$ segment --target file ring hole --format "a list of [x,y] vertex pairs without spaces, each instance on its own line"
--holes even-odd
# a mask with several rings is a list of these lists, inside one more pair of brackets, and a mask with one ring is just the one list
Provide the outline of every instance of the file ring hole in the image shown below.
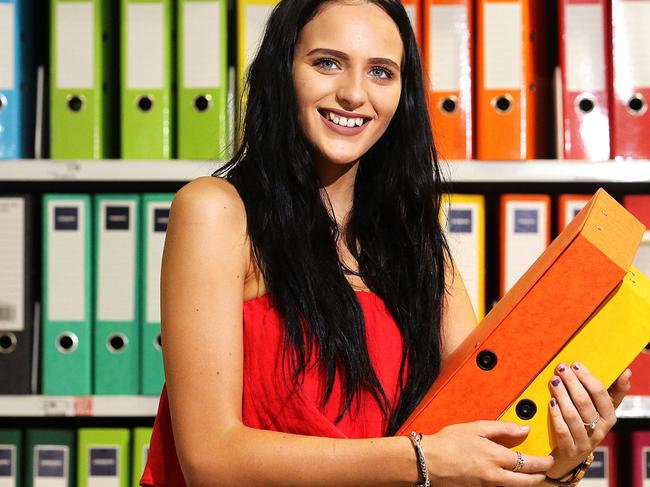
[[0,94],[0,111],[1,113],[8,104],[7,98],[3,95]]
[[128,343],[128,338],[124,334],[120,333],[116,333],[109,336],[107,342],[107,347],[110,353],[120,353],[127,349]]
[[492,101],[492,104],[496,111],[502,114],[507,113],[512,110],[513,104],[513,99],[510,95],[506,94],[494,98]]
[[592,98],[587,96],[579,97],[576,102],[576,106],[579,112],[583,114],[587,114],[592,112],[595,107],[595,103]]
[[151,110],[153,107],[153,99],[150,95],[146,95],[140,97],[137,102],[137,106],[139,110],[143,112],[147,112]]
[[481,370],[488,371],[493,369],[496,365],[498,361],[497,355],[493,352],[489,350],[482,350],[477,356],[476,361],[478,366]]
[[209,109],[212,105],[212,97],[209,95],[198,95],[194,101],[194,105],[195,109],[199,112],[203,112]]
[[162,350],[162,337],[161,333],[158,333],[154,338],[153,342],[154,348],[160,351]]
[[644,98],[642,94],[637,93],[630,98],[627,104],[627,109],[629,113],[635,116],[642,116],[647,110],[647,105]]
[[10,332],[7,332],[0,335],[0,354],[9,354],[15,351],[17,343],[17,338],[15,334]]
[[650,354],[650,343],[648,343],[645,347],[643,351],[642,352],[642,353],[649,354]]
[[56,339],[56,347],[60,352],[65,353],[71,353],[75,351],[78,347],[78,337],[73,333],[68,332],[59,335]]
[[517,416],[521,419],[526,421],[531,419],[535,416],[537,411],[537,407],[535,403],[531,400],[527,399],[523,399],[518,402],[515,409]]
[[454,96],[444,97],[440,102],[439,105],[440,110],[445,114],[450,115],[456,112],[458,105],[458,99]]
[[72,95],[67,97],[67,105],[69,110],[75,113],[79,112],[84,108],[85,102],[83,97],[76,95]]

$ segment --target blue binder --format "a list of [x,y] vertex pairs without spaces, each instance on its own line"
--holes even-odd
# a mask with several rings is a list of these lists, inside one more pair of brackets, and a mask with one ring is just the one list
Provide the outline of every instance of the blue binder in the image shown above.
[[0,49],[6,54],[0,57],[0,159],[17,159],[33,157],[35,108],[35,66],[33,52],[33,15],[32,0],[0,0]]

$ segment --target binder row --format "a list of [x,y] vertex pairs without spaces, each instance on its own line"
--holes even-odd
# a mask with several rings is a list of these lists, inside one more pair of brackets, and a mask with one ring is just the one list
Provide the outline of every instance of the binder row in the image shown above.
[[10,271],[0,275],[0,394],[24,394],[37,392],[38,371],[40,370],[41,393],[56,395],[78,395],[97,394],[156,395],[160,393],[164,380],[161,349],[159,294],[160,268],[168,216],[173,193],[148,193],[144,194],[45,194],[42,201],[42,313],[30,295],[36,277],[30,265],[35,256],[31,247],[32,198],[23,195],[0,197],[0,225],[9,231],[0,233],[0,266]]
[[0,429],[0,482],[5,485],[34,487],[41,486],[74,487],[112,486],[125,487],[137,487],[147,459],[152,428],[137,427],[132,429],[120,428],[80,428],[76,430],[68,429]]
[[[430,115],[440,155],[445,159],[518,160],[554,158],[588,160],[650,159],[650,99],[650,70],[646,69],[645,48],[650,39],[646,26],[650,20],[650,3],[646,0],[557,0],[557,10],[545,0],[403,0],[420,43],[427,82]],[[237,39],[227,39],[227,7],[225,1],[162,0],[80,1],[50,0],[49,122],[52,159],[95,159],[120,157],[126,159],[225,159],[232,144],[234,127],[234,91],[241,100],[245,70],[257,50],[266,21],[277,0],[238,0],[236,7]],[[33,157],[34,107],[33,0],[0,0],[0,50],[11,54],[1,57],[0,85],[0,160]],[[228,70],[227,43],[236,43],[236,76]]]

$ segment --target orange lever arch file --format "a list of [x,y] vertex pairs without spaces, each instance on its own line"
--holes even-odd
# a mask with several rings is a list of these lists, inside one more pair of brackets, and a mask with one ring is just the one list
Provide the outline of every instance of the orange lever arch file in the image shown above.
[[533,380],[623,279],[629,269],[644,232],[644,226],[603,190],[599,189],[588,204],[554,241],[495,307],[444,363],[436,381],[397,434],[407,434],[411,431],[432,434],[449,425],[485,419],[497,419]]

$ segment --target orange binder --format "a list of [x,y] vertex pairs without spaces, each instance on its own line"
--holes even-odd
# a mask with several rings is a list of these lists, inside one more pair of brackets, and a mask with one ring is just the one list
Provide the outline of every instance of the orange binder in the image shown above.
[[429,82],[428,95],[430,117],[438,155],[444,159],[473,159],[472,91],[473,87],[473,13],[472,0],[424,0],[424,64]]
[[589,195],[581,194],[561,194],[558,199],[558,231],[561,232],[568,224],[582,209],[589,201],[591,199]]
[[560,62],[562,74],[563,138],[563,159],[606,160],[610,158],[608,77],[610,52],[607,7],[608,0],[559,0],[559,40]]
[[431,435],[448,425],[484,419],[497,419],[539,373],[622,280],[630,266],[644,230],[643,225],[600,188],[588,204],[486,317],[444,363],[437,379],[414,412],[401,428],[399,434],[416,431]]
[[518,160],[551,158],[553,154],[552,84],[553,72],[549,29],[550,25],[548,0],[477,0],[477,98],[476,155],[479,160]]
[[501,198],[501,225],[500,230],[501,238],[500,261],[501,282],[500,293],[502,297],[511,288],[530,266],[544,251],[548,246],[551,240],[550,227],[550,217],[551,201],[549,195],[523,194],[503,194]]
[[650,72],[647,68],[647,37],[650,20],[650,5],[647,1],[629,0],[611,0],[612,16],[612,38],[613,42],[612,59],[612,93],[611,132],[612,154],[613,158],[650,158],[650,115],[647,110],[650,99]]
[[422,25],[421,0],[402,0],[403,5],[411,22],[412,27],[416,38],[420,47],[422,46]]

